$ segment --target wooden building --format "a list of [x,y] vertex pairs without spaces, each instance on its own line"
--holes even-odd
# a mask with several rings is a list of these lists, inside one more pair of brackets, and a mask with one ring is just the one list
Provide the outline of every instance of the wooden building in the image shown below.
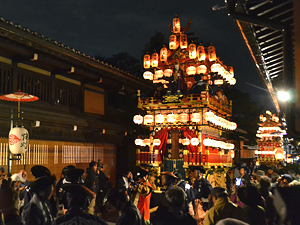
[[[132,115],[127,116],[125,110],[131,100],[130,96],[136,95],[138,88],[146,92],[153,88],[152,84],[88,56],[20,26],[0,18],[0,94],[2,95],[14,92],[18,90],[37,96],[39,100],[35,102],[21,103],[21,119],[17,121],[17,102],[0,101],[0,163],[7,171],[8,165],[8,135],[12,121],[14,126],[24,126],[29,132],[29,146],[28,150],[21,159],[12,161],[12,174],[25,168],[31,180],[30,168],[34,165],[39,164],[46,166],[59,178],[62,168],[70,164],[85,169],[90,161],[100,159],[106,166],[106,175],[110,176],[113,183],[116,177],[116,159],[120,146],[124,147],[123,138],[130,132],[132,121]],[[125,119],[130,117],[130,123]]]

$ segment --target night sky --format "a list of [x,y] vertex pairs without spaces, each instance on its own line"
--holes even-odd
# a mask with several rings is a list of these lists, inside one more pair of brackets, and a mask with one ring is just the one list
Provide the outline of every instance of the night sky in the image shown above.
[[125,1],[83,0],[53,0],[49,1],[31,0],[14,0],[6,1],[0,0],[0,16],[7,20],[20,25],[65,45],[91,56],[99,55],[109,57],[120,52],[127,52],[140,60],[143,47],[156,32],[162,32],[167,40],[171,32],[168,25],[177,14],[181,21],[181,26],[185,27],[191,18],[192,22],[189,32],[194,32],[193,37],[200,37],[195,42],[201,42],[205,45],[211,42],[216,48],[217,55],[227,65],[233,66],[237,82],[236,87],[242,91],[250,93],[253,99],[266,109],[276,113],[267,91],[261,90],[265,88],[261,80],[236,24],[232,19],[228,18],[226,8],[213,12],[212,7],[217,4],[224,6],[224,0],[205,0],[165,1],[158,0],[146,1],[129,0]]

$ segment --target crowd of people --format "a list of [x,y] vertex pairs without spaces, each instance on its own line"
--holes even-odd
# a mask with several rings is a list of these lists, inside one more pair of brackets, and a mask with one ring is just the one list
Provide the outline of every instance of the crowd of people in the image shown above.
[[271,167],[258,166],[252,162],[249,166],[245,163],[225,169],[226,186],[217,186],[213,187],[206,177],[208,173],[202,168],[194,169],[192,177],[187,179],[177,171],[165,171],[160,173],[152,168],[141,168],[136,175],[129,171],[125,171],[114,188],[104,173],[99,163],[92,161],[86,171],[71,165],[67,166],[63,169],[61,178],[57,181],[48,168],[38,165],[32,167],[31,172],[35,179],[31,182],[27,181],[27,173],[23,170],[9,177],[5,173],[4,168],[0,166],[0,208],[3,219],[0,224],[13,225],[22,224],[26,225],[79,224],[107,224],[102,217],[109,207],[114,207],[118,216],[116,225],[152,225],[201,224],[207,225],[238,224],[263,225],[298,224],[300,219],[299,208],[297,202],[300,192],[299,176],[291,171],[286,171],[281,164]]

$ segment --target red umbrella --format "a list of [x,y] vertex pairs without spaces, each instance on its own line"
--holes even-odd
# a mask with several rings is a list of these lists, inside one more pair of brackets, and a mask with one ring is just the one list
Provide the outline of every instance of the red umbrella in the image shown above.
[[17,92],[12,93],[0,96],[0,99],[8,101],[17,101],[18,103],[18,118],[20,118],[20,102],[28,102],[37,101],[39,98],[33,95],[28,94],[23,92],[20,91],[22,90],[18,90]]

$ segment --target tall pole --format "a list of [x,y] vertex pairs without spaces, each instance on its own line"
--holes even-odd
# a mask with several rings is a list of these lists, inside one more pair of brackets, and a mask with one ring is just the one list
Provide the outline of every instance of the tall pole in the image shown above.
[[[8,164],[8,174],[10,177],[11,173],[12,165],[12,159],[11,161],[12,157],[12,154],[10,150],[9,149]],[[10,130],[13,129],[13,109],[11,109],[11,115],[10,126]]]

